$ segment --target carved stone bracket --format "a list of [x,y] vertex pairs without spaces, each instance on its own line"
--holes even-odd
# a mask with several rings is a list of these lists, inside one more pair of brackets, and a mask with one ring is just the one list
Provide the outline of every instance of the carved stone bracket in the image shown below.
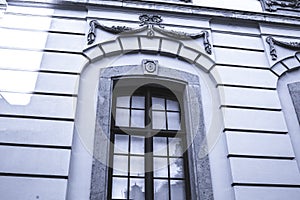
[[264,9],[272,12],[277,11],[278,8],[297,9],[299,9],[300,7],[300,0],[260,0],[262,3]]
[[99,23],[98,21],[94,20],[93,19],[90,23],[90,28],[88,33],[87,40],[89,45],[93,43],[95,41],[96,35],[96,29],[98,28],[104,31],[114,34],[121,34],[119,33],[128,34],[132,34],[141,32],[147,30],[147,36],[151,38],[155,35],[154,31],[156,31],[163,35],[177,39],[182,40],[194,39],[203,38],[203,42],[205,49],[205,50],[208,54],[212,54],[211,45],[208,39],[209,35],[210,34],[206,31],[202,31],[198,33],[188,33],[179,31],[169,30],[165,29],[161,24],[162,20],[161,16],[157,15],[150,15],[144,14],[139,16],[140,23],[140,27],[134,28],[129,27],[125,26],[113,26],[109,27]]
[[275,39],[271,36],[269,36],[266,38],[266,42],[269,44],[270,50],[270,54],[272,58],[272,60],[276,60],[277,58],[277,53],[275,48],[275,44],[282,47],[295,50],[300,50],[300,42],[288,42],[280,41]]

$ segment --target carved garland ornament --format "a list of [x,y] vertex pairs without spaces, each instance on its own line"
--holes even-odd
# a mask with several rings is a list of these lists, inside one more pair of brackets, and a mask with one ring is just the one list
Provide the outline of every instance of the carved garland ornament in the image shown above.
[[295,9],[300,8],[300,0],[261,0],[263,4],[264,9],[270,11],[277,11],[277,8],[284,8]]
[[275,39],[271,36],[269,36],[266,38],[266,42],[269,44],[270,50],[270,54],[272,58],[272,60],[276,60],[277,58],[277,53],[275,48],[275,44],[282,47],[295,50],[300,50],[300,42],[288,42],[280,41]]
[[209,35],[210,34],[206,31],[202,31],[198,33],[194,33],[192,34],[184,32],[165,29],[161,24],[162,21],[161,16],[157,15],[150,15],[144,14],[139,16],[140,23],[140,27],[136,28],[133,28],[125,26],[113,26],[109,27],[99,23],[98,21],[94,20],[93,19],[90,23],[90,28],[88,33],[87,40],[89,45],[93,43],[95,41],[96,35],[96,28],[98,28],[104,31],[114,34],[121,34],[119,33],[129,34],[138,33],[147,30],[147,36],[151,38],[155,35],[154,31],[160,32],[158,33],[171,37],[182,40],[195,39],[203,37],[203,42],[205,49],[205,50],[208,54],[212,54],[211,45],[208,39]]

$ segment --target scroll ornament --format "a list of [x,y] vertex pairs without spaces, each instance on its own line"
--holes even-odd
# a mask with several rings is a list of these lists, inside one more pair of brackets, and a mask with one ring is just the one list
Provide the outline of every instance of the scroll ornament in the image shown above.
[[139,16],[140,23],[140,27],[134,28],[129,27],[125,26],[113,26],[109,27],[104,25],[100,23],[97,20],[93,20],[89,22],[90,28],[88,33],[87,40],[89,45],[93,43],[95,41],[96,37],[96,29],[98,28],[104,31],[114,34],[121,34],[119,33],[130,34],[139,33],[143,31],[147,30],[147,36],[151,38],[154,37],[155,33],[154,31],[156,31],[163,35],[177,39],[184,40],[203,38],[203,42],[205,49],[205,50],[208,54],[212,54],[211,45],[208,39],[209,35],[210,34],[206,31],[202,31],[198,33],[188,33],[180,31],[169,30],[165,29],[166,28],[161,25],[162,20],[161,16],[157,15],[152,15],[144,14]]
[[296,9],[300,8],[300,1],[298,0],[261,0],[266,10],[271,11],[277,11],[277,8],[281,8]]
[[269,36],[266,38],[266,42],[269,44],[270,50],[270,54],[272,58],[272,60],[276,60],[277,58],[277,53],[275,48],[275,44],[276,45],[286,48],[294,50],[300,50],[300,42],[290,42],[280,41],[275,39],[271,36]]

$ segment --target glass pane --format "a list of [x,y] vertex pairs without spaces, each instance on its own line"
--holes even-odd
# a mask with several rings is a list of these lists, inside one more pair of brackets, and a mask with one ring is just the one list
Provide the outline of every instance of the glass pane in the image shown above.
[[130,180],[130,191],[129,196],[130,198],[128,199],[133,200],[141,200],[145,199],[145,194],[144,179],[132,178]]
[[152,111],[152,125],[153,127],[151,128],[156,129],[166,129],[166,123],[165,112],[157,111]]
[[145,128],[143,127],[145,127],[144,110],[131,110],[131,127]]
[[173,178],[184,178],[184,174],[183,169],[184,168],[183,163],[183,159],[179,158],[177,159],[174,158],[170,159],[170,177]]
[[144,154],[145,150],[144,152],[144,137],[135,136],[131,136],[131,148],[130,153],[133,154]]
[[169,138],[171,137],[168,138],[169,142],[169,156],[177,156],[179,157],[183,155],[182,146],[182,139],[180,138]]
[[132,96],[132,108],[139,108],[144,109],[145,107],[145,97],[143,96]]
[[171,188],[170,186],[171,192],[171,200],[183,200],[187,199],[185,197],[185,186],[184,181],[180,180],[171,180]]
[[153,168],[154,166],[153,172],[154,170],[154,177],[168,177],[168,162],[167,158],[162,158],[154,157],[154,164]]
[[119,199],[128,199],[126,198],[127,188],[127,178],[118,178],[114,177],[112,181],[113,181],[112,184],[112,198]]
[[129,125],[129,109],[123,109],[117,108],[116,111],[115,122],[116,120],[116,126],[123,126],[128,127]]
[[130,96],[119,96],[121,97],[117,97],[116,106],[119,107],[124,107],[129,108],[130,106]]
[[152,109],[155,110],[165,110],[165,99],[163,98],[152,97]]
[[143,177],[144,175],[144,157],[136,156],[131,156],[130,159],[130,176],[139,176]]
[[169,200],[169,195],[168,180],[154,180],[154,199],[157,200]]
[[114,175],[126,175],[127,177],[128,173],[128,156],[126,156],[114,155],[113,172]]
[[165,137],[153,137],[153,154],[156,155],[160,155],[167,156],[167,138]]
[[175,111],[179,111],[179,105],[177,101],[171,100],[167,100],[167,110]]
[[167,112],[168,126],[168,130],[180,130],[180,116],[179,112]]
[[126,135],[115,134],[115,135],[114,152],[117,153],[128,153],[128,141],[129,137],[130,136]]

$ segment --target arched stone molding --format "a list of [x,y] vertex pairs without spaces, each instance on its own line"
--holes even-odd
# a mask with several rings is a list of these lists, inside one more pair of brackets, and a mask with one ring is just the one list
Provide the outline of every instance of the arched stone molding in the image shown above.
[[[194,41],[183,42],[172,39],[159,36],[149,37],[140,35],[136,36],[127,36],[121,35],[112,40],[106,41],[89,47],[83,51],[84,55],[89,59],[89,63],[87,63],[82,71],[86,69],[89,65],[100,62],[103,59],[115,56],[138,52],[154,54],[171,57],[176,57],[198,67],[205,72],[209,73],[216,63],[205,53],[201,46],[197,46]],[[206,156],[199,160],[199,159],[195,153],[191,158],[195,160],[193,168],[198,168],[198,172],[194,174],[197,183],[197,187],[193,186],[194,194],[193,199],[213,199],[212,184],[210,174],[210,166],[208,156]],[[92,172],[91,193],[90,199],[103,199],[106,194],[106,187],[99,182],[99,176],[106,180],[105,170],[105,166],[95,159],[93,162]],[[178,77],[168,77],[175,80],[179,77],[186,77],[186,80],[180,80],[187,83],[187,86],[197,90],[197,97],[192,100],[201,102],[199,81],[194,81],[197,76],[183,72],[177,72],[174,70],[163,67],[162,68],[159,76],[163,76],[161,73],[166,73],[164,78],[179,73]],[[143,75],[140,71],[140,66],[125,66],[120,68],[110,67],[102,70],[110,71],[116,76],[122,75],[123,69],[125,74],[129,71],[136,75],[142,76]],[[104,94],[108,92],[105,88],[99,87],[99,93]],[[205,130],[198,129],[199,133],[205,134]],[[109,104],[105,105],[107,106],[99,105],[102,108],[108,108]],[[200,136],[197,136],[202,138],[197,141],[203,141],[204,135]],[[194,151],[200,151],[199,145]],[[94,148],[99,148],[99,145],[95,144]],[[201,104],[197,103],[190,106],[196,106]],[[98,106],[97,117],[99,117],[99,108]],[[102,77],[102,79],[112,79],[107,77]],[[96,130],[99,128],[96,124]],[[104,97],[100,99],[108,99]],[[100,187],[102,191],[98,191]],[[95,139],[98,137],[95,134]],[[116,75],[115,73],[122,73]],[[107,111],[106,114],[111,112]],[[200,152],[196,154],[201,154]]]
[[271,67],[271,71],[273,72],[279,77],[281,76],[288,71],[295,69],[299,67],[300,67],[300,52],[296,52],[293,56],[287,57],[277,62]]
[[288,85],[293,83],[300,82],[300,52],[297,52],[293,55],[285,58],[279,61],[272,66],[271,69],[278,77],[277,87],[277,91],[281,102],[282,111],[284,114],[289,136],[290,136],[293,147],[294,154],[298,164],[298,168],[300,169],[300,147],[299,149],[300,141],[300,137],[299,133],[300,129],[299,123],[295,109],[294,104],[292,100],[290,91]]
[[103,42],[89,47],[83,51],[84,55],[87,56],[90,62],[94,62],[98,60],[108,56],[122,54],[131,53],[139,51],[147,53],[155,53],[173,57],[177,57],[190,63],[195,65],[200,68],[206,72],[209,72],[213,67],[215,63],[202,49],[202,47],[200,47],[190,42],[183,42],[176,40],[158,36],[153,37],[149,38],[148,36],[137,35],[139,36],[119,36],[115,39],[108,41]]

